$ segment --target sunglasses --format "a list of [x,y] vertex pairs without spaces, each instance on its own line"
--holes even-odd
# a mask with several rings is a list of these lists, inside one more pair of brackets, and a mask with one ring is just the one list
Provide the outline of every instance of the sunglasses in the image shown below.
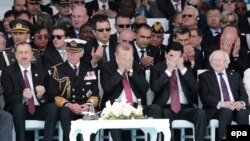
[[191,14],[184,14],[183,13],[182,18],[186,18],[186,17],[190,18],[194,16]]
[[223,3],[230,3],[228,2],[232,3],[235,3],[237,1],[235,0],[222,0]]
[[37,35],[34,37],[40,40],[44,39],[47,40],[49,39],[49,36],[47,35]]
[[98,29],[94,29],[97,30],[99,32],[104,32],[105,29],[106,32],[110,32],[111,30],[111,28],[102,28]]
[[245,7],[238,7],[235,9],[239,11],[242,10],[247,10],[247,8]]
[[196,8],[198,8],[198,5],[193,4],[190,0],[188,3],[187,1],[187,5],[192,6]]
[[53,40],[57,38],[57,39],[61,40],[63,36],[64,38],[64,35],[52,35],[51,38]]
[[121,28],[130,28],[131,24],[119,24],[118,27]]

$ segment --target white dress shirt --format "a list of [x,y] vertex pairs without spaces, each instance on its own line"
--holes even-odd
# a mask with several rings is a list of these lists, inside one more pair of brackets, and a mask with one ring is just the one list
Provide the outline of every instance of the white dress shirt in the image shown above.
[[[178,88],[180,100],[181,105],[182,104],[188,104],[188,101],[186,97],[182,88],[179,75],[178,70],[176,67],[175,72],[175,73],[177,77]],[[181,72],[182,76],[183,75],[186,73],[187,69],[188,68],[184,68]],[[172,73],[170,73],[166,68],[165,73],[170,77],[171,77]],[[171,93],[170,96],[166,104],[171,104]]]
[[40,103],[39,103],[35,94],[35,91],[32,79],[32,75],[31,66],[30,66],[26,68],[25,68],[20,65],[19,66],[20,68],[24,79],[24,70],[27,70],[27,75],[30,87],[30,89],[31,89],[34,102],[35,105],[40,105]]

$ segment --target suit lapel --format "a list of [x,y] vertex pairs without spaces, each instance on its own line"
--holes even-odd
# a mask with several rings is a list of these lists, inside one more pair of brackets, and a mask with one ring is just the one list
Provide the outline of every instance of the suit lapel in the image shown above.
[[219,93],[214,95],[217,96],[218,96],[219,99],[223,99],[221,97],[220,87],[219,83],[217,79],[216,73],[213,71],[211,71],[211,78],[210,76],[211,80],[211,84],[214,84],[214,90],[216,90],[216,93]]
[[23,74],[21,71],[20,67],[19,67],[18,63],[15,63],[15,73],[13,73],[17,75],[16,76],[18,83],[22,86],[20,87],[24,87],[24,83]]
[[36,68],[32,63],[31,67],[32,79],[34,89],[35,91],[35,88],[38,84],[38,73]]
[[87,66],[86,66],[82,64],[80,64],[79,70],[79,74],[78,75],[75,83],[74,86],[76,86],[84,80],[86,74],[88,69]]
[[135,44],[135,41],[133,44],[134,54],[135,55],[133,55],[136,62],[139,63],[140,63],[140,58],[137,51]]
[[[231,90],[233,96],[236,96],[233,94],[235,90],[235,86],[234,83],[235,81],[233,76],[232,73],[231,73],[227,71],[226,73],[227,75],[229,86]],[[235,100],[235,97],[234,98]]]

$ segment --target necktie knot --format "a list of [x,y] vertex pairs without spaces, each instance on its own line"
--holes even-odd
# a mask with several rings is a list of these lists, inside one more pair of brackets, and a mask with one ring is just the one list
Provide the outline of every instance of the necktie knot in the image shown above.
[[218,73],[221,78],[223,75],[223,73]]
[[28,70],[26,69],[25,68],[24,73],[26,73],[27,75]]
[[106,9],[106,5],[104,3],[102,6],[103,11],[104,10]]
[[141,58],[143,58],[145,55],[145,50],[140,50],[141,54]]
[[107,45],[102,45],[103,48],[106,49]]

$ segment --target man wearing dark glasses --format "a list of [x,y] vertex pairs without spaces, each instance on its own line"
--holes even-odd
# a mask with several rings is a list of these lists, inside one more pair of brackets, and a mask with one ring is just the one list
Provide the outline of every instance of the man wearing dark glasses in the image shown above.
[[51,17],[53,24],[55,24],[57,20],[61,17],[69,17],[70,19],[70,9],[69,0],[59,0],[58,2],[57,0],[56,6],[58,9],[58,13],[54,15]]
[[118,14],[115,19],[115,27],[117,32],[114,34],[112,34],[110,38],[112,39],[110,40],[116,41],[118,40],[119,34],[120,34],[122,30],[127,29],[131,29],[131,21],[129,16],[125,14]]
[[66,42],[64,40],[67,38],[69,38],[69,32],[67,28],[60,26],[55,26],[53,29],[52,33],[51,38],[53,45],[53,46],[47,49],[44,53],[43,57],[44,67],[48,70],[50,70],[52,66],[57,65],[57,64],[65,62],[67,59],[67,54],[65,49],[66,47]]
[[96,68],[98,65],[98,68],[101,68],[103,64],[115,59],[114,53],[115,51],[116,45],[116,41],[110,40],[110,34],[111,30],[109,21],[107,17],[108,16],[97,14],[99,15],[95,15],[92,19],[93,23],[93,32],[95,39],[92,40],[87,43],[86,48],[86,56],[83,57],[83,59],[85,59],[90,62],[91,62],[92,66]]

